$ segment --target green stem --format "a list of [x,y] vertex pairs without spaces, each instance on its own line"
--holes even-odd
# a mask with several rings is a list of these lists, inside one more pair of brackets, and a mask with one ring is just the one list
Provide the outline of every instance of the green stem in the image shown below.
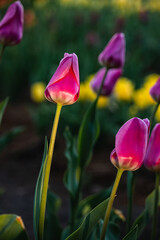
[[133,202],[134,194],[135,184],[136,172],[133,172],[129,171],[127,175],[127,180],[128,196],[128,204],[127,219],[127,232],[129,232],[131,228],[132,218]]
[[[71,211],[70,224],[70,233],[72,233],[74,229],[75,225],[76,217],[77,219],[77,214],[80,198],[82,186],[83,177],[83,173],[85,169],[81,169],[80,174],[80,178],[79,180],[77,192],[74,200],[71,199],[70,203],[71,207]],[[99,97],[107,75],[107,67],[103,77],[100,87],[98,91],[97,96],[95,100],[96,104],[97,102]]]
[[156,105],[151,117],[150,122],[150,126],[152,129],[153,120],[154,122],[155,115],[158,109],[160,103],[158,102]]
[[56,135],[59,119],[62,106],[61,105],[57,105],[57,107],[54,121],[52,131],[49,148],[48,153],[47,160],[44,177],[44,183],[42,193],[42,199],[40,209],[39,229],[39,239],[41,240],[43,239],[44,227],[45,216],[46,206],[47,195],[49,179],[50,175],[50,171],[51,167],[52,159],[54,148]]
[[6,47],[7,46],[3,45],[2,46],[0,53],[0,64],[1,62],[1,61],[4,51]]
[[109,220],[111,212],[112,207],[116,194],[117,190],[122,174],[124,170],[122,169],[118,169],[118,170],[115,181],[113,187],[112,191],[108,204],[104,220],[104,222],[101,235],[101,240],[104,240],[105,239],[105,235],[106,233],[107,227]]
[[152,240],[156,240],[156,232],[157,218],[158,202],[159,198],[158,200],[159,196],[159,185],[160,177],[160,173],[156,173],[155,189],[154,204],[153,216],[152,229],[152,233],[151,238]]

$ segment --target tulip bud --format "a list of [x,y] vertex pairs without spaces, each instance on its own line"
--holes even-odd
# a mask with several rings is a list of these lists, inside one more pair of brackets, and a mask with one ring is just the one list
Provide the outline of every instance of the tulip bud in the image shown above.
[[22,5],[20,1],[17,1],[12,4],[11,4],[2,20],[0,22],[0,43],[1,43],[6,46],[12,46],[18,44],[21,40],[23,36],[23,32],[24,14],[24,10]]
[[124,66],[125,58],[125,37],[123,33],[118,33],[114,35],[106,46],[105,48],[100,54],[98,58],[98,60],[100,64],[109,68],[121,68]]
[[111,161],[115,167],[120,168],[124,170],[128,170],[133,171],[139,169],[142,164],[145,156],[147,145],[148,138],[149,120],[147,119],[142,120],[138,118],[135,117],[127,121],[119,130],[116,136],[115,144],[115,148],[111,153],[110,157]]
[[78,100],[80,87],[79,76],[79,72],[78,59],[76,54],[71,54],[65,53],[63,58],[60,63],[56,71],[52,77],[50,81],[45,90],[45,98],[51,102],[54,102],[61,105],[68,105],[72,104]]
[[[121,75],[122,73],[122,69],[110,69],[107,73],[107,75],[104,82],[100,95],[107,96],[109,96],[112,92],[115,85],[118,79]],[[91,86],[94,92],[98,92],[99,89],[103,80],[103,78],[105,74],[106,68],[101,68],[97,73],[91,82]]]
[[150,90],[150,94],[151,96],[155,101],[160,103],[160,78],[159,78],[152,88]]
[[156,124],[152,131],[151,136],[149,140],[148,146],[147,148],[146,155],[144,161],[144,166],[150,170],[155,171],[156,171],[160,172],[160,123],[159,123],[157,124]]

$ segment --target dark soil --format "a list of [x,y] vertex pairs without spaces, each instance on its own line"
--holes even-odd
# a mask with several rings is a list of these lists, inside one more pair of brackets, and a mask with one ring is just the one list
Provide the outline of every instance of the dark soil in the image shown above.
[[[34,239],[33,234],[32,219],[34,191],[38,174],[40,168],[43,151],[43,139],[36,134],[36,133],[26,105],[22,104],[8,107],[4,116],[1,128],[1,134],[2,134],[13,127],[22,125],[26,127],[25,131],[16,138],[0,155],[0,187],[3,191],[3,193],[0,197],[0,210],[1,214],[6,213],[15,213],[22,217],[28,233],[31,240]],[[114,146],[113,139],[105,143],[105,139],[100,139],[99,142],[103,142],[102,146],[99,143],[94,151],[92,162],[90,166],[87,170],[87,180],[84,189],[84,195],[86,196],[93,193],[96,193],[110,186],[114,181],[116,170],[110,162],[109,157],[111,151]],[[64,156],[65,144],[63,136],[58,135],[57,137],[51,172],[50,187],[55,192],[62,198],[62,207],[60,213],[61,224],[65,226],[68,220],[68,213],[69,209],[68,194],[63,184],[63,177],[66,167],[66,160]],[[136,192],[134,202],[134,219],[143,210],[145,197],[154,189],[154,174],[147,171],[142,167],[141,169],[137,171]],[[114,206],[122,211],[126,217],[127,200],[126,195],[126,174],[125,172],[120,184]],[[148,227],[141,239],[150,239],[149,234],[150,229]]]

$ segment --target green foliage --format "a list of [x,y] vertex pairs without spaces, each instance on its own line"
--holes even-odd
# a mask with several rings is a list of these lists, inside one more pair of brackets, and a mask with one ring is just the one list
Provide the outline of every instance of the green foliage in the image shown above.
[[78,186],[78,180],[80,179],[77,179],[78,163],[78,159],[77,161],[78,156],[77,155],[76,142],[72,135],[71,134],[69,130],[70,129],[66,129],[65,133],[64,133],[67,145],[67,149],[66,150],[65,155],[68,161],[67,170],[64,177],[64,183],[69,192],[71,196],[73,199],[76,194]]
[[39,174],[36,185],[34,199],[33,216],[33,223],[34,229],[35,239],[38,240],[39,223],[40,211],[40,206],[42,197],[42,193],[44,182],[44,175],[47,158],[48,150],[48,144],[47,139],[46,137],[45,142],[44,152],[43,156],[41,168]]
[[9,98],[6,98],[5,100],[0,103],[0,124],[1,124],[4,112],[6,108],[7,104],[9,100]]
[[47,197],[47,203],[46,216],[44,232],[44,239],[47,240],[52,240],[54,235],[55,240],[56,239],[60,239],[62,229],[61,229],[58,217],[58,212],[61,205],[61,201],[59,197],[50,190],[48,190]]
[[91,159],[93,148],[94,145],[97,138],[99,134],[99,127],[96,116],[96,110],[97,98],[90,106],[85,114],[79,131],[78,140],[78,158],[79,164],[81,169],[84,169],[89,163]]
[[[155,190],[146,198],[145,203],[145,208],[141,214],[135,221],[133,225],[133,227],[138,226],[138,233],[137,235],[139,238],[142,233],[144,229],[148,223],[150,219],[153,215],[154,201]],[[160,206],[160,186],[159,189],[159,199],[158,206]]]
[[19,216],[12,214],[2,214],[4,215],[0,215],[0,239],[3,240],[28,240],[28,237],[23,224],[22,220]]
[[14,138],[15,137],[20,134],[20,133],[24,131],[24,127],[16,127],[12,129],[0,137],[0,153]]
[[124,240],[137,240],[138,232],[138,226],[137,225],[132,229],[131,230],[123,239]]
[[99,193],[89,196],[81,201],[79,205],[78,214],[80,217],[84,216],[85,213],[86,215],[86,211],[94,208],[99,204],[109,197],[111,193],[112,187],[111,187],[107,189],[102,191]]
[[87,239],[99,220],[104,217],[105,212],[109,199],[108,199],[104,201],[97,206],[90,212],[89,213],[84,219],[82,223],[79,228],[68,237],[67,238],[66,240],[79,240],[84,239],[82,240],[87,240]]

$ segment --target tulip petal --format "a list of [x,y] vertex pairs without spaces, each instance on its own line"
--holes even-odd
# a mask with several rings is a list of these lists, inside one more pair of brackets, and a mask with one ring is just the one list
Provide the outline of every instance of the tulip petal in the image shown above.
[[76,55],[77,54],[71,54],[65,53],[63,58],[60,63],[56,71],[46,88],[45,92],[45,96],[49,101],[59,103],[57,104],[66,105],[73,104],[78,99],[79,95],[79,88],[80,90],[79,76],[78,59]]
[[153,99],[157,102],[160,102],[160,78],[159,78],[152,88],[150,90],[150,94]]
[[125,38],[123,33],[119,33],[114,35],[106,46],[104,50],[100,53],[99,58],[98,56],[99,63],[110,68],[119,68],[123,67],[125,60]]
[[23,32],[24,14],[24,10],[22,5],[20,1],[17,1],[12,4],[11,4],[2,20],[0,22],[0,42],[5,45],[10,45],[10,46],[18,44],[21,40],[23,36]]
[[115,148],[118,158],[119,164],[121,168],[131,170],[135,170],[141,166],[145,155],[147,145],[148,137],[148,128],[145,122],[142,120],[138,118],[132,118],[123,125],[118,132],[116,136],[116,139]]
[[149,141],[147,150],[146,155],[144,161],[144,165],[149,169],[155,171],[160,171],[160,124],[158,124],[160,123],[156,124],[152,131],[151,136]]

